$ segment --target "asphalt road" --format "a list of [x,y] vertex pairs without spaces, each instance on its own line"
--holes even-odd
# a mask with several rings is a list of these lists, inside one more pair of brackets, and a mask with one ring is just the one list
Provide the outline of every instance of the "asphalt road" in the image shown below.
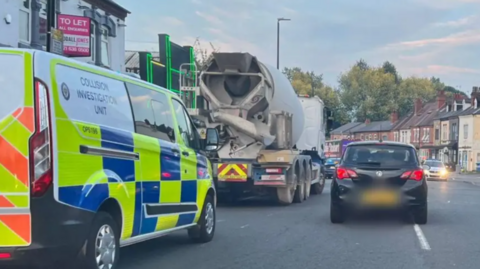
[[211,243],[200,245],[191,244],[185,232],[181,232],[152,241],[122,249],[120,269],[131,269],[135,268],[150,269],[164,268],[175,269],[218,269],[222,268],[257,269],[317,269],[321,268],[356,269],[449,269],[453,268],[470,269],[480,269],[480,186],[472,184],[467,181],[452,180],[448,182],[429,182],[429,224],[418,226],[393,218],[353,220],[344,224],[331,224],[329,220],[329,188],[321,196],[312,196],[306,202],[285,207],[277,206],[262,202],[248,202],[232,207],[219,207],[217,214],[218,223],[215,238]]

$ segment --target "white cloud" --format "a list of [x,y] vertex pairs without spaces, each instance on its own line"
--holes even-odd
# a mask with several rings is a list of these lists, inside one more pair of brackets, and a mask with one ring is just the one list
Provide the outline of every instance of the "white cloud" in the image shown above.
[[161,19],[163,22],[172,26],[181,26],[185,24],[183,21],[177,18],[173,17],[168,17],[169,16],[165,17],[161,17],[163,18]]
[[470,16],[462,18],[455,20],[444,22],[439,22],[434,24],[435,27],[456,27],[472,25],[477,19],[477,16]]
[[222,19],[221,21],[218,17],[204,13],[199,11],[195,11],[195,14],[200,17],[207,21],[208,22],[212,24],[221,25],[223,24]]
[[417,49],[430,46],[448,46],[453,47],[461,45],[472,44],[480,43],[480,30],[469,30],[439,38],[422,39],[420,40],[408,41],[387,45],[384,49],[391,50],[406,50]]

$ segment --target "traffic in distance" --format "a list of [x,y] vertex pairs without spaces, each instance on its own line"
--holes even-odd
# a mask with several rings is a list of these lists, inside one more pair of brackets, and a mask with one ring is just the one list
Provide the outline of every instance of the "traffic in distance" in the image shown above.
[[[366,210],[405,210],[417,224],[427,224],[427,179],[438,173],[443,180],[443,169],[437,162],[429,160],[422,165],[414,147],[407,144],[377,141],[343,143],[340,156],[328,159],[324,156],[325,136],[330,114],[319,97],[297,96],[290,83],[280,71],[248,53],[214,53],[209,68],[199,73],[199,87],[182,86],[183,94],[179,95],[160,87],[125,74],[121,74],[41,51],[3,48],[0,52],[0,74],[8,77],[0,94],[9,98],[0,98],[0,122],[3,127],[0,163],[4,169],[0,182],[0,266],[15,264],[34,266],[77,262],[85,269],[120,268],[120,248],[185,230],[193,242],[208,243],[214,238],[217,221],[217,201],[230,203],[258,196],[284,206],[307,201],[311,194],[320,195],[324,190],[327,177],[332,178],[330,189],[330,222],[342,224],[352,213],[360,213]],[[204,109],[190,106],[189,93],[194,92],[203,97]]]

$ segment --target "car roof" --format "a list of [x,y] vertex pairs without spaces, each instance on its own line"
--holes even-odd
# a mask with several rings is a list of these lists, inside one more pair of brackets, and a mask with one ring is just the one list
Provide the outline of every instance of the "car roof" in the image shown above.
[[406,143],[391,141],[384,141],[374,140],[371,140],[367,141],[361,141],[353,142],[348,144],[347,147],[353,146],[364,145],[386,145],[399,146],[403,146],[415,149],[412,145]]

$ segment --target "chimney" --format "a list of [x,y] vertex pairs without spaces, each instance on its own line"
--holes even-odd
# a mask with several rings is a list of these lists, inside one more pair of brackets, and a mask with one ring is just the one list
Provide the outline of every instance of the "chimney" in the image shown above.
[[367,125],[370,124],[370,119],[367,118],[365,121],[366,126]]
[[477,100],[479,93],[479,87],[475,86],[472,88],[471,97],[471,107],[476,108],[478,107]]
[[440,90],[439,92],[438,90],[437,99],[437,108],[439,109],[445,105],[446,99],[444,90]]
[[422,98],[418,98],[415,100],[414,109],[415,115],[419,115],[420,113],[421,108],[422,110],[423,103],[421,99]]
[[396,111],[392,111],[391,114],[391,118],[390,116],[391,123],[394,123],[398,121],[398,112]]

